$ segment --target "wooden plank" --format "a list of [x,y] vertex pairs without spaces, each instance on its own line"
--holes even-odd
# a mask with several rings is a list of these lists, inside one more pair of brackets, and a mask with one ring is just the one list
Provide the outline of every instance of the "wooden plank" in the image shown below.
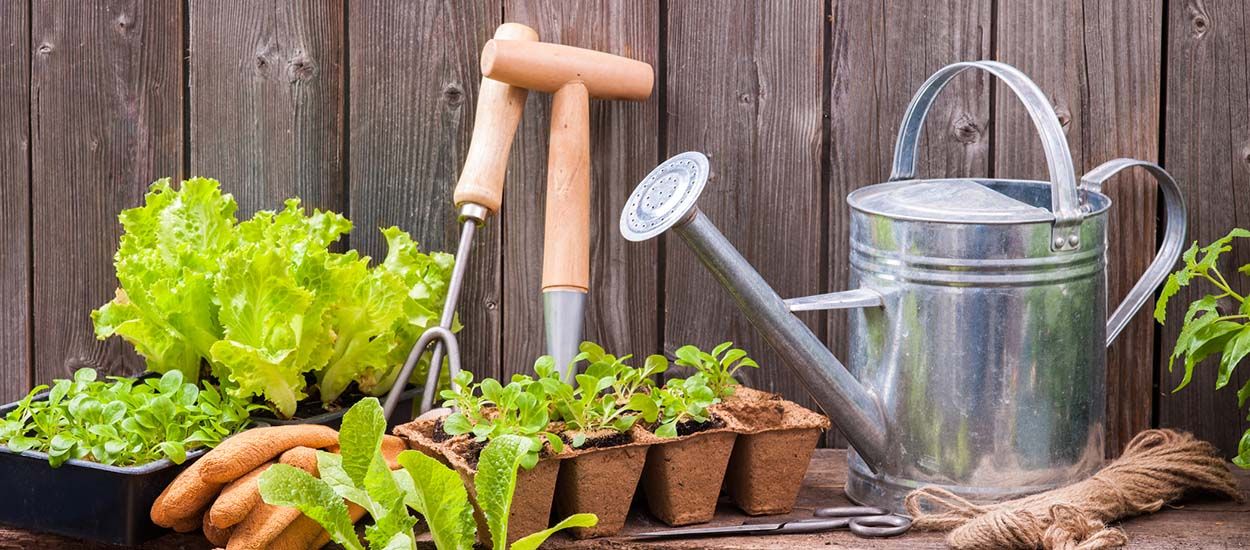
[[195,0],[189,4],[190,161],[192,174],[217,178],[240,203],[239,217],[246,218],[259,209],[281,209],[285,198],[300,197],[306,207],[345,211],[344,159],[345,25],[343,3],[312,0],[289,2],[279,0],[240,3],[223,0]]
[[[1066,132],[1078,176],[1110,159],[1126,157],[1158,161],[1162,24],[1159,16],[1163,8],[1160,0],[1126,4],[1084,3],[1059,0],[1032,3],[1004,2],[999,4],[997,33],[998,59],[1017,67],[1032,78],[1049,97]],[[1154,324],[1148,307],[1143,308],[1109,351],[1107,369],[1107,452],[1112,456],[1137,433],[1152,424]],[[1108,263],[1108,314],[1123,299],[1155,255],[1156,183],[1148,174],[1133,172],[1112,180],[1106,188],[1115,205],[1109,214]],[[996,177],[1048,179],[1045,160],[1035,128],[1018,101],[1006,87],[997,87],[994,151]]]
[[[1201,2],[1169,2],[1168,7],[1168,26],[1165,165],[1181,185],[1189,213],[1188,239],[1204,245],[1226,234],[1233,227],[1250,228],[1250,77],[1250,4],[1231,0]],[[1214,391],[1218,360],[1209,360],[1196,367],[1191,385],[1176,394],[1167,393],[1181,381],[1182,367],[1168,373],[1166,356],[1171,353],[1181,326],[1180,317],[1186,305],[1214,289],[1198,281],[1175,298],[1162,334],[1159,367],[1159,425],[1183,428],[1217,445],[1226,455],[1236,452],[1238,439],[1250,425],[1244,409],[1239,409],[1234,392],[1250,379],[1250,369],[1244,361],[1224,390]],[[1242,295],[1250,291],[1250,278],[1237,275],[1235,267],[1250,263],[1250,243],[1240,241],[1232,253],[1225,254],[1218,267]]]
[[[698,150],[708,155],[712,173],[698,205],[781,296],[817,294],[823,288],[821,180],[822,126],[822,59],[825,15],[820,2],[691,1],[669,4],[668,23],[667,154]],[[688,343],[707,349],[730,339],[757,359],[763,368],[740,376],[748,386],[781,393],[810,407],[813,402],[791,373],[751,326],[729,296],[678,237],[666,242],[665,347],[669,351]],[[815,329],[820,317],[811,314],[804,319]]]
[[[621,238],[617,226],[620,209],[635,185],[656,163],[658,152],[658,92],[645,103],[591,99],[591,288],[588,295],[585,339],[599,343],[616,356],[631,353],[640,358],[661,351],[657,332],[656,243],[630,243]],[[542,330],[541,273],[548,134],[550,123],[550,95],[534,92],[529,96],[511,162],[505,195],[504,224],[505,291],[503,375],[530,371],[534,359],[546,352]],[[655,1],[601,0],[568,4],[534,0],[507,0],[504,18],[534,27],[541,40],[614,53],[658,66],[659,8]]]
[[[832,21],[829,87],[830,91],[828,201],[828,289],[835,291],[849,288],[849,213],[845,196],[857,188],[887,180],[898,128],[911,97],[931,74],[951,62],[988,58],[990,53],[991,3],[987,0],[965,0],[957,2],[934,1],[908,4],[835,1]],[[921,142],[918,173],[921,177],[989,175],[989,104],[988,81],[984,74],[965,74],[950,84],[933,106]],[[827,341],[837,357],[847,359],[847,315],[835,311],[829,315]],[[841,447],[841,439],[830,442]]]
[[[379,228],[396,225],[410,232],[426,249],[454,252],[459,240],[459,228],[451,196],[468,146],[480,76],[478,66],[479,52],[501,21],[498,0],[478,0],[471,2],[423,2],[406,4],[377,1],[349,2],[350,213],[355,226],[352,246],[378,259],[386,252]],[[460,295],[458,312],[465,327],[460,339],[465,368],[480,376],[498,375],[501,290],[500,236],[502,227],[495,218],[475,235],[464,291]]]
[[57,2],[34,3],[31,26],[32,62],[31,71],[33,310],[34,383],[67,376],[80,367],[95,367],[112,374],[141,371],[141,360],[118,338],[99,343],[93,336],[89,312],[111,298],[116,285],[111,259],[121,230],[116,218],[121,210],[139,204],[149,182],[164,176],[178,177],[183,156],[182,91],[182,4],[175,2],[108,1],[85,5]]
[[[548,548],[607,549],[639,549],[662,548],[702,549],[867,548],[937,549],[946,548],[943,533],[911,531],[897,538],[881,539],[859,538],[844,530],[800,535],[699,538],[664,541],[628,539],[631,534],[668,528],[647,513],[642,506],[635,506],[621,534],[616,537],[574,541],[564,533],[558,533],[543,546]],[[1157,513],[1137,517],[1119,524],[1127,533],[1132,548],[1158,549],[1195,548],[1242,548],[1250,546],[1250,533],[1245,528],[1245,522],[1250,513],[1250,499],[1238,502],[1196,497]],[[734,525],[746,522],[777,522],[810,518],[815,508],[851,505],[842,490],[846,480],[846,460],[844,450],[818,449],[814,454],[794,509],[791,514],[748,519],[726,502],[719,505],[715,518],[707,525]],[[45,534],[38,534],[10,528],[0,528],[0,547],[27,548],[57,547],[66,550],[105,550],[102,546]],[[197,534],[185,535],[171,534],[146,544],[143,548],[207,549],[212,547]],[[1250,497],[1250,470],[1234,470],[1244,497]],[[418,547],[425,549],[434,547],[427,535],[419,535]]]
[[17,399],[28,390],[31,384],[30,313],[30,197],[29,164],[30,140],[29,129],[30,67],[29,4],[25,2],[7,2],[0,5],[0,60],[0,96],[7,100],[0,102],[0,174],[6,175],[0,185],[0,231],[6,245],[0,253],[0,294],[6,297],[0,309],[0,348],[0,402],[9,402]]

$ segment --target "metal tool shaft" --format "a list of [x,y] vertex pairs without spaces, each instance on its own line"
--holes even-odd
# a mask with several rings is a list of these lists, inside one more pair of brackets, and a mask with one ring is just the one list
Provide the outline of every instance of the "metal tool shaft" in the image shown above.
[[[478,221],[472,218],[466,218],[463,223],[461,235],[456,254],[451,278],[449,283],[447,296],[440,320],[440,327],[450,330],[453,322],[460,292],[462,288],[470,254],[473,239]],[[443,353],[443,342],[439,340],[434,343],[431,358],[430,367],[427,374],[426,386],[435,390],[424,392],[419,412],[426,412],[432,407],[438,385]]]

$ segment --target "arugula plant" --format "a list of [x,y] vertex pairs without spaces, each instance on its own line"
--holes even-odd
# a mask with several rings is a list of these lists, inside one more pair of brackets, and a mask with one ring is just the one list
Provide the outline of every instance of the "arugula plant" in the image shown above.
[[550,401],[541,384],[536,384],[529,376],[517,375],[506,386],[491,377],[474,384],[472,372],[462,370],[457,374],[453,388],[440,392],[445,407],[452,407],[455,411],[444,419],[443,428],[450,435],[472,434],[477,441],[489,441],[504,435],[524,437],[531,442],[522,464],[527,470],[537,463],[544,441],[548,442],[556,453],[563,451],[563,443],[559,437],[548,431]]
[[[128,378],[112,378],[108,381],[97,380],[97,371],[85,367],[76,371],[72,379],[56,380],[52,386],[41,385],[33,389],[0,423],[0,442],[15,452],[33,450],[46,453],[53,468],[72,458],[116,466],[135,466],[166,458],[177,464],[184,462],[188,452],[200,447],[213,447],[248,424],[250,412],[258,408],[244,400],[224,395],[215,387],[207,385],[202,389],[185,381],[180,370],[170,370],[160,377],[138,381]],[[35,399],[36,395],[47,390],[47,399]]]
[[[368,398],[356,404],[344,415],[340,438],[340,455],[318,451],[319,479],[302,470],[282,464],[274,465],[261,475],[259,485],[262,498],[269,504],[294,507],[323,526],[334,541],[349,550],[377,549],[396,550],[417,548],[413,529],[419,520],[408,511],[413,510],[425,519],[437,547],[441,549],[468,550],[473,547],[476,526],[467,492],[458,474],[435,460],[416,451],[403,451],[397,458],[403,469],[391,472],[381,453],[381,441],[387,425],[377,398]],[[505,549],[507,521],[516,481],[516,472],[532,443],[528,438],[506,435],[493,440],[483,452],[475,482],[478,501],[493,533],[499,533],[494,548]],[[595,525],[597,518],[590,514],[577,514],[554,527],[518,540],[512,549],[533,550],[558,529]],[[365,544],[361,543],[348,512],[347,501],[365,509],[374,522],[364,528]]]
[[[306,374],[315,374],[317,395],[326,405],[334,402],[353,382],[365,394],[380,395],[389,390],[412,345],[426,329],[438,323],[454,259],[447,253],[422,253],[409,235],[395,227],[382,230],[388,246],[387,256],[376,267],[355,251],[335,252],[329,248],[352,229],[352,223],[338,213],[316,210],[308,214],[297,199],[289,199],[280,211],[258,211],[249,221],[236,221],[236,201],[213,179],[191,178],[176,189],[168,178],[152,183],[142,206],[125,210],[118,216],[124,230],[113,262],[120,285],[113,300],[91,313],[95,331],[100,340],[117,335],[133,345],[152,372],[180,371],[187,381],[198,381],[204,369],[237,397],[261,396],[279,417],[288,418],[309,392]],[[420,380],[428,365],[422,363],[413,377]]]
[[[1169,361],[1169,372],[1177,359],[1184,356],[1184,374],[1181,382],[1173,391],[1178,391],[1190,384],[1195,366],[1206,358],[1216,355],[1220,356],[1215,389],[1224,388],[1229,382],[1235,369],[1250,353],[1250,299],[1236,292],[1216,265],[1221,254],[1232,250],[1231,242],[1239,238],[1250,238],[1250,230],[1235,228],[1227,235],[1202,248],[1195,243],[1182,256],[1185,266],[1168,277],[1157,302],[1154,315],[1159,324],[1165,324],[1167,303],[1184,287],[1195,281],[1202,280],[1215,288],[1217,293],[1209,294],[1190,304],[1183,318],[1183,324]],[[1242,468],[1250,468],[1250,429],[1240,439],[1238,454],[1232,461]],[[1239,407],[1244,407],[1250,398],[1250,380],[1237,393]],[[1237,269],[1241,274],[1250,277],[1250,263]],[[1233,304],[1231,308],[1223,308],[1221,302]]]
[[678,437],[678,425],[684,422],[695,422],[702,423],[710,420],[709,407],[719,401],[702,372],[685,379],[671,379],[661,388],[654,392],[656,404],[661,412],[658,425],[654,431],[655,435],[662,438]]
[[718,399],[734,395],[735,388],[739,383],[735,376],[742,367],[759,368],[758,363],[748,357],[746,351],[733,347],[733,342],[725,342],[716,346],[709,354],[692,345],[683,346],[675,351],[677,359],[676,364],[694,369],[705,376],[707,382]]

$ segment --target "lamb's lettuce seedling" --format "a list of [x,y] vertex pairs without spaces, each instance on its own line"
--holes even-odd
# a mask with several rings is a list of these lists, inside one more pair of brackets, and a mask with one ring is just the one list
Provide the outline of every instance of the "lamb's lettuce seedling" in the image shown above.
[[741,349],[733,347],[733,342],[724,342],[714,348],[711,353],[704,352],[692,345],[683,346],[675,351],[677,358],[676,364],[694,369],[705,376],[717,399],[733,395],[735,388],[739,383],[735,376],[742,367],[760,368],[758,364]]
[[[161,376],[140,381],[129,378],[112,378],[108,381],[98,380],[95,370],[84,368],[74,372],[73,379],[56,380],[50,389],[45,384],[34,388],[0,423],[0,443],[17,452],[32,450],[47,453],[52,467],[58,467],[70,459],[81,459],[114,466],[131,466],[149,463],[164,458],[179,464],[185,460],[188,452],[201,446],[212,447],[247,426],[250,412],[259,408],[207,385],[202,389],[185,381],[180,370],[170,370]],[[47,390],[47,400],[36,400],[34,396]]]
[[506,385],[502,385],[496,380],[488,378],[474,385],[472,373],[462,370],[456,377],[456,389],[443,390],[439,395],[445,399],[444,406],[453,408],[454,412],[444,419],[443,430],[451,435],[472,434],[477,441],[489,441],[504,435],[514,435],[526,438],[532,442],[523,461],[524,468],[532,468],[538,461],[543,441],[548,442],[556,453],[563,451],[563,443],[558,437],[547,430],[550,422],[549,409],[550,401],[542,385],[527,376],[517,375]]
[[[381,442],[386,424],[380,404],[372,397],[353,406],[344,416],[340,437],[341,456],[318,451],[319,479],[299,469],[280,464],[270,467],[260,478],[260,492],[266,503],[294,507],[323,526],[335,542],[350,550],[365,550],[351,522],[345,500],[365,508],[375,522],[365,528],[365,541],[370,549],[400,550],[417,548],[413,531],[418,520],[408,512],[409,507],[424,517],[437,547],[441,549],[466,550],[473,548],[476,528],[467,492],[458,475],[436,460],[411,450],[400,453],[398,460],[403,469],[390,472],[381,453]],[[530,452],[531,439],[504,434],[490,442],[483,451],[475,481],[476,495],[492,532],[496,533],[494,549],[503,550],[506,545],[507,519],[515,489],[517,469]],[[532,550],[553,533],[563,528],[593,526],[598,520],[593,514],[576,514],[554,527],[518,540],[513,549]]]
[[671,438],[678,436],[677,425],[687,421],[703,423],[710,420],[709,407],[719,401],[714,392],[709,386],[704,375],[700,373],[685,379],[671,379],[661,388],[654,392],[655,400],[662,413],[654,433],[660,438]]
[[[1225,387],[1231,379],[1235,368],[1250,354],[1250,299],[1238,293],[1217,268],[1217,262],[1221,254],[1232,250],[1231,242],[1238,238],[1250,238],[1250,230],[1235,228],[1227,235],[1202,248],[1195,243],[1182,256],[1185,266],[1169,276],[1156,303],[1155,318],[1161,325],[1166,321],[1166,305],[1181,289],[1196,280],[1205,280],[1218,290],[1218,294],[1209,294],[1191,304],[1184,316],[1183,325],[1170,358],[1168,367],[1170,372],[1177,358],[1184,356],[1184,376],[1174,391],[1179,391],[1190,383],[1195,366],[1203,360],[1217,354],[1221,357],[1216,378],[1216,390]],[[1250,429],[1242,435],[1234,463],[1243,468],[1250,468]],[[1239,407],[1243,407],[1250,398],[1250,380],[1237,391]],[[1250,276],[1250,263],[1237,269],[1242,275]],[[1232,302],[1233,308],[1221,308],[1221,302]]]
[[655,385],[651,375],[667,370],[667,361],[658,356],[652,356],[640,370],[624,363],[630,356],[618,358],[603,351],[601,347],[590,342],[582,342],[580,352],[573,362],[574,367],[583,360],[590,363],[576,375],[572,384],[565,382],[555,368],[554,362],[548,355],[541,358],[534,364],[539,382],[549,397],[557,419],[564,421],[574,448],[583,447],[588,434],[606,430],[626,433],[640,418],[651,423],[658,415],[658,408],[650,394]]

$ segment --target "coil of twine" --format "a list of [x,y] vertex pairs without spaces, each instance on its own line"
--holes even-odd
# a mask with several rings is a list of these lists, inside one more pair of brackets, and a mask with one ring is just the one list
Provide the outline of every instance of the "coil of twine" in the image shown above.
[[1026,549],[1096,550],[1123,546],[1128,540],[1124,531],[1105,525],[1115,520],[1159,510],[1163,505],[1194,490],[1240,500],[1237,484],[1226,463],[1211,444],[1194,438],[1191,434],[1169,430],[1146,430],[1134,437],[1120,457],[1086,480],[1046,492],[998,504],[978,505],[937,487],[926,487],[912,492],[905,499],[906,508],[914,520],[913,529],[948,531],[947,542],[951,547],[967,549],[1013,548]]

